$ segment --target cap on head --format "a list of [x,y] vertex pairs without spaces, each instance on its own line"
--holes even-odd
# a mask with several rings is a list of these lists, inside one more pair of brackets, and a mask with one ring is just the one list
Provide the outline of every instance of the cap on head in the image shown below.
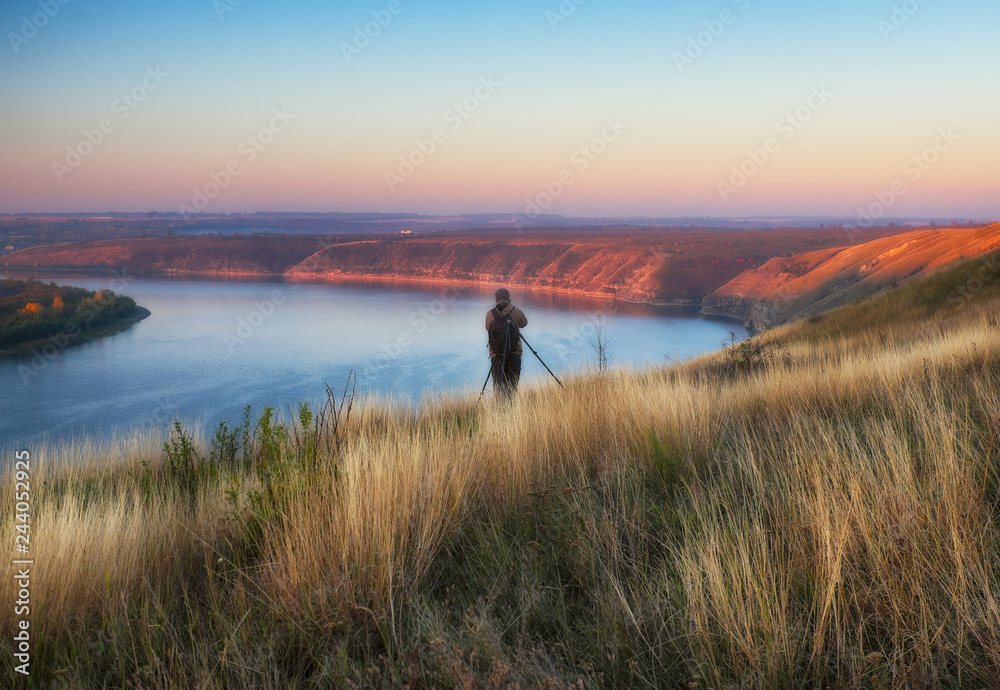
[[495,294],[495,298],[497,302],[505,300],[510,300],[510,295],[509,291],[505,288],[499,288]]

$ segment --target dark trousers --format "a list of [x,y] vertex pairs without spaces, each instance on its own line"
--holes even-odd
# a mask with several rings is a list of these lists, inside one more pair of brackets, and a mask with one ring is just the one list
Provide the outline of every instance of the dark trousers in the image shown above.
[[508,354],[493,357],[492,370],[494,389],[497,395],[511,396],[516,391],[518,386],[521,368],[521,354]]

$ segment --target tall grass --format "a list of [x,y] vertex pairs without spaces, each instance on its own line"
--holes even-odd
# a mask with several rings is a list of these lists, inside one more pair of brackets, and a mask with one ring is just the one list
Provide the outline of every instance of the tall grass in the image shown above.
[[[946,297],[965,278],[958,272],[762,336],[785,344],[781,353],[753,370],[730,367],[723,352],[668,369],[571,379],[565,389],[525,389],[512,402],[477,404],[473,398],[430,401],[415,413],[377,403],[359,404],[347,418],[337,416],[336,441],[324,443],[313,462],[303,439],[331,437],[330,417],[323,431],[307,418],[266,432],[258,422],[249,435],[248,462],[215,463],[203,435],[193,438],[203,460],[195,482],[181,485],[160,449],[166,438],[66,450],[34,448],[32,547],[35,665],[32,681],[39,686],[286,687],[290,685],[385,687],[995,687],[1000,684],[1000,335],[993,316],[1000,300],[992,286],[956,310]],[[1,538],[13,541],[13,493],[7,482],[0,493]],[[934,294],[918,313],[903,309],[920,289]],[[47,470],[57,454],[86,458]],[[12,636],[12,618],[0,617],[4,645]],[[12,674],[10,647],[2,647],[3,673]],[[0,584],[7,602],[14,598],[10,578]],[[862,313],[897,316],[862,323]]]

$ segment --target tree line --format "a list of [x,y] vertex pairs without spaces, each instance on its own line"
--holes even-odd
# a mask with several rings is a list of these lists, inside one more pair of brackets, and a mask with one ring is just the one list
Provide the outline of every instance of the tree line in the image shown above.
[[0,348],[48,338],[60,334],[72,336],[86,335],[114,322],[136,315],[138,308],[133,299],[106,289],[95,292],[72,286],[60,286],[53,282],[46,284],[36,280],[21,281],[10,279],[0,280]]

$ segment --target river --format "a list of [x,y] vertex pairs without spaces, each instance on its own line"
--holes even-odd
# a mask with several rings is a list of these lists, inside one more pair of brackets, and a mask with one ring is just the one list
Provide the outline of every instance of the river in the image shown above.
[[[98,290],[108,288],[132,297],[152,315],[120,333],[61,350],[52,345],[34,357],[0,359],[0,447],[66,440],[84,435],[97,439],[138,428],[166,429],[175,418],[212,430],[221,420],[237,422],[245,405],[295,409],[301,401],[321,402],[326,384],[341,392],[352,370],[357,373],[357,394],[389,397],[412,404],[439,392],[479,391],[488,372],[484,319],[493,291],[474,287],[367,284],[310,284],[267,281],[119,277],[90,274],[9,272],[3,277],[32,278]],[[593,367],[597,358],[592,343],[600,325],[609,341],[612,366],[639,367],[683,360],[718,348],[731,330],[745,338],[742,326],[700,316],[694,308],[633,305],[546,292],[514,290],[514,300],[529,316],[524,336],[559,377]],[[555,384],[526,348],[523,375],[527,385]]]

